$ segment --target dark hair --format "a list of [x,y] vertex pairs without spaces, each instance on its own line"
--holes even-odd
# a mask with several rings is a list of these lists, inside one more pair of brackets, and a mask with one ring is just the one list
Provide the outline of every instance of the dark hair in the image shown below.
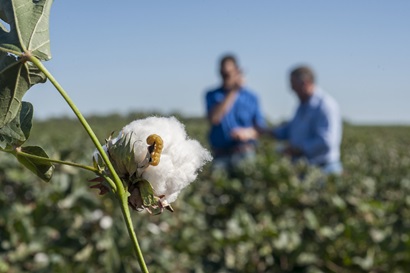
[[220,69],[224,66],[226,62],[233,62],[235,66],[239,69],[239,67],[237,59],[235,56],[236,55],[231,54],[227,54],[223,56],[222,56],[220,60]]
[[299,66],[293,69],[290,73],[290,77],[293,78],[300,80],[308,80],[312,82],[313,84],[315,81],[315,76],[313,71],[310,67],[306,66],[302,65],[304,66]]

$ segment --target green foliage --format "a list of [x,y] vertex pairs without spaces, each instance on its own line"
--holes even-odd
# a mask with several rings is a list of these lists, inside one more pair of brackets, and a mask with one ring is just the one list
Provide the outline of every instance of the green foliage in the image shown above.
[[16,153],[17,160],[24,166],[35,174],[44,181],[49,182],[52,176],[54,168],[54,165],[49,162],[45,162],[45,161],[40,159],[27,156],[28,155],[33,155],[38,156],[44,158],[48,158],[48,156],[44,150],[40,147],[36,146],[27,146],[25,147],[21,147],[20,150],[23,153]]
[[[0,3],[0,18],[10,26],[10,31],[0,22],[0,128],[9,123],[17,114],[21,104],[22,97],[30,87],[37,83],[46,81],[45,75],[35,66],[31,63],[26,61],[20,54],[24,53],[33,55],[41,60],[47,60],[51,58],[49,43],[49,16],[52,0],[40,0],[36,1],[18,0],[2,0]],[[12,54],[7,53],[12,51]]]
[[[173,205],[174,213],[166,211],[160,215],[134,212],[132,216],[150,272],[398,272],[407,272],[410,267],[410,180],[409,127],[362,127],[345,125],[342,152],[345,174],[341,177],[324,177],[318,170],[309,168],[303,164],[295,166],[275,154],[275,141],[264,139],[261,144],[256,166],[243,167],[234,178],[223,176],[212,177],[206,168],[194,183],[185,189]],[[138,272],[139,268],[130,243],[117,202],[109,196],[100,197],[97,191],[88,189],[88,180],[95,175],[60,165],[50,184],[41,183],[6,154],[0,154],[0,182],[2,189],[0,193],[0,272]],[[86,138],[78,122],[64,119],[54,119],[43,122],[35,122],[29,142],[39,143],[48,149],[53,158],[92,164],[93,145]],[[112,132],[143,114],[131,114],[126,117],[117,116],[93,117],[88,120],[103,141]],[[183,120],[191,137],[206,141],[207,121],[191,118]]]

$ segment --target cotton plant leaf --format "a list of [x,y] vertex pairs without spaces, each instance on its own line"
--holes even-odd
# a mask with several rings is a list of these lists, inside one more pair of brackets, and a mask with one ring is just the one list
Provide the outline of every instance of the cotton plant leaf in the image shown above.
[[49,16],[51,7],[53,0],[2,0],[0,3],[0,19],[9,24],[10,28],[10,32],[2,23],[0,34],[1,47],[13,49],[20,49],[20,52],[26,52],[30,50],[31,54],[43,61],[51,59],[49,35]]
[[38,83],[42,83],[46,81],[45,75],[35,66],[31,63],[26,61],[22,54],[23,53],[32,55],[43,61],[51,59],[49,35],[49,17],[52,0],[0,0],[0,19],[9,25],[9,30],[4,24],[0,22],[0,128],[1,128],[15,118],[18,112],[24,95],[30,87]]
[[31,103],[23,101],[20,113],[20,127],[23,132],[24,135],[26,140],[29,138],[32,126],[33,114],[33,107]]
[[33,111],[33,107],[31,103],[23,101],[18,113],[14,119],[10,122],[0,129],[0,147],[4,149],[8,146],[21,146],[29,137],[32,125]]
[[[52,176],[55,167],[52,163],[43,161],[44,160],[29,157],[25,155],[19,154],[21,153],[16,153],[17,160],[23,165],[35,174],[40,178],[46,182],[49,182]],[[41,147],[35,146],[29,146],[25,147],[21,147],[21,152],[28,154],[37,156],[45,158],[49,158],[45,151]]]

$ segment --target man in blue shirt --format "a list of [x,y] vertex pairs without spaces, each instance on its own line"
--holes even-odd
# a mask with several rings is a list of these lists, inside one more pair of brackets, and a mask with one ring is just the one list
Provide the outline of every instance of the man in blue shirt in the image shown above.
[[316,87],[313,71],[308,67],[302,66],[294,69],[290,75],[290,83],[300,102],[293,119],[289,122],[273,130],[273,136],[280,140],[287,140],[288,144],[283,152],[296,160],[303,158],[307,159],[310,164],[320,167],[325,173],[332,174],[341,174],[342,170],[342,166],[340,160],[340,147],[342,136],[342,121],[337,102],[317,86]]
[[211,125],[209,137],[210,144],[214,155],[213,165],[214,169],[224,169],[230,172],[242,162],[253,158],[255,154],[255,145],[259,134],[258,130],[265,127],[265,121],[261,113],[257,97],[254,93],[243,86],[243,79],[242,74],[236,59],[233,55],[225,55],[220,62],[220,73],[222,80],[222,85],[216,89],[206,92],[206,102],[207,116]]

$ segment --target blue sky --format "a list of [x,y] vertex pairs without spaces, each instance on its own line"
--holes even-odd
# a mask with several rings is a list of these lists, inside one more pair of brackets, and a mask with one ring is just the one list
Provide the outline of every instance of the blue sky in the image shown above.
[[[45,64],[65,89],[84,114],[127,113],[131,111],[159,111],[165,114],[177,111],[188,116],[200,116],[205,114],[204,91],[218,85],[217,63],[220,56],[226,52],[236,53],[245,72],[247,85],[259,95],[263,111],[268,119],[274,122],[290,118],[298,102],[288,86],[288,73],[290,68],[301,63],[311,65],[316,72],[319,85],[338,100],[344,118],[354,123],[393,123],[410,124],[410,15],[410,1],[382,1],[374,0],[352,1],[277,1],[271,0],[245,1],[239,0],[203,1],[160,1],[56,0],[52,6],[50,18],[50,36],[53,59]],[[34,103],[36,118],[66,115],[72,116],[71,111],[50,83],[34,86],[23,99]]]

